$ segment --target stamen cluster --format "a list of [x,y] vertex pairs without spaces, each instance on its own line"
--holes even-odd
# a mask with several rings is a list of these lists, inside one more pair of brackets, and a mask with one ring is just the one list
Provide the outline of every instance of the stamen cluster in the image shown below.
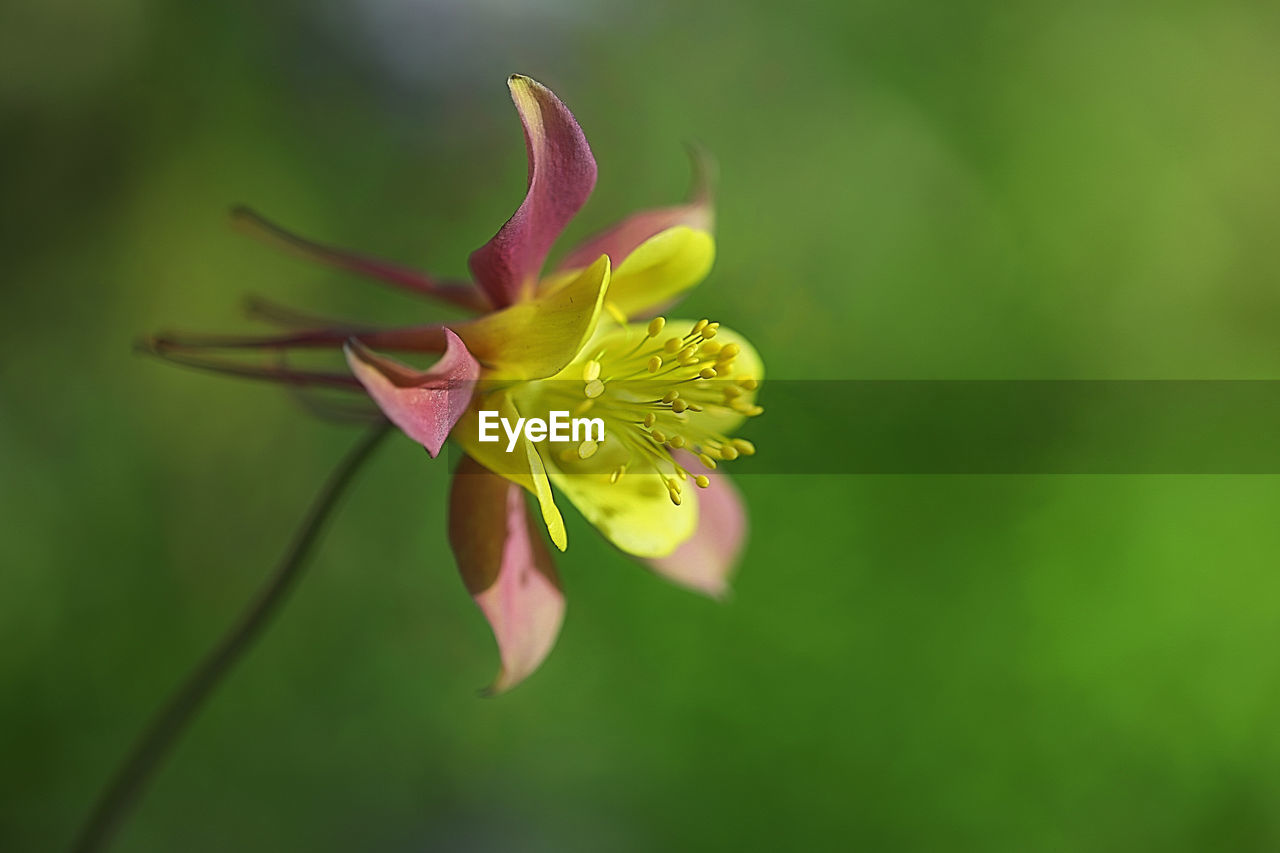
[[[628,326],[600,341],[583,360],[576,362],[549,384],[542,401],[550,408],[570,408],[575,416],[591,415],[606,420],[605,441],[615,445],[607,456],[610,483],[616,483],[630,471],[647,470],[660,474],[673,504],[680,505],[683,485],[690,479],[701,489],[711,485],[706,474],[692,474],[678,461],[672,451],[688,451],[707,469],[715,469],[718,463],[754,454],[752,442],[723,434],[722,425],[761,414],[764,410],[753,401],[758,379],[734,373],[740,345],[716,340],[720,324],[702,318],[684,334],[663,335],[668,326],[664,317],[656,317],[646,327]],[[585,441],[556,449],[558,460],[569,470],[579,470],[601,450],[599,442]]]

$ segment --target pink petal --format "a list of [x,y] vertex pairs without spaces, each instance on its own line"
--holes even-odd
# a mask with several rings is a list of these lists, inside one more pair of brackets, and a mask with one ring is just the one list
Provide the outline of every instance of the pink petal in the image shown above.
[[615,268],[636,248],[648,239],[672,227],[683,226],[710,232],[714,224],[714,217],[711,176],[714,168],[709,156],[700,148],[690,147],[690,156],[693,173],[693,182],[687,204],[640,211],[590,238],[573,249],[558,266],[564,270],[586,267],[602,254],[609,256]]
[[536,670],[554,647],[563,619],[565,602],[551,557],[528,513],[521,487],[485,469],[471,458],[465,456],[455,476],[450,500],[449,535],[464,583],[489,622],[498,644],[502,669],[487,692],[493,695],[509,689]]
[[581,128],[563,103],[549,90],[527,77],[513,75],[507,82],[524,127],[529,164],[527,195],[517,211],[489,242],[471,255],[469,265],[475,279],[496,307],[505,307],[533,289],[547,254],[559,234],[586,201],[595,186],[597,166]]
[[450,431],[466,409],[481,367],[453,331],[445,329],[446,349],[439,361],[427,371],[420,371],[380,355],[353,339],[344,348],[351,370],[386,416],[411,438],[423,444],[433,458],[437,455]]
[[748,522],[744,505],[740,494],[727,475],[704,471],[710,478],[710,487],[697,490],[699,521],[694,534],[667,557],[644,560],[651,569],[676,583],[715,598],[722,598],[728,593],[728,581],[745,544]]

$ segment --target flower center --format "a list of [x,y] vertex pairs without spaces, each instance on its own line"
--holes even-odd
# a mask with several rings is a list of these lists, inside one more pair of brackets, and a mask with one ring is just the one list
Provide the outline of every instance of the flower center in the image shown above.
[[603,337],[558,376],[537,383],[537,409],[569,409],[574,417],[599,417],[605,422],[605,442],[552,443],[555,462],[568,473],[608,473],[613,484],[629,472],[652,471],[662,476],[672,502],[679,506],[683,487],[691,478],[696,486],[706,488],[711,481],[703,474],[691,474],[672,453],[686,450],[707,469],[756,451],[751,442],[725,434],[745,418],[759,415],[764,410],[753,402],[759,379],[735,372],[735,360],[740,353],[739,345],[716,340],[720,324],[701,319],[683,334],[670,334],[665,319],[658,316],[645,327],[629,326]]

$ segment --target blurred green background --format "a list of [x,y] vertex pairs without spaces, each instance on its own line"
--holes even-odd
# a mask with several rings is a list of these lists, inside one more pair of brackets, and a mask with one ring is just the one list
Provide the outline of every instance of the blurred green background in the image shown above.
[[[513,209],[524,187],[524,146],[503,82],[515,70],[550,84],[579,116],[601,165],[597,193],[568,236],[580,236],[635,208],[679,199],[687,179],[681,141],[700,139],[721,161],[718,267],[681,313],[716,317],[755,340],[774,378],[1277,378],[1280,374],[1280,8],[1260,3],[767,2],[335,0],[310,3],[17,0],[0,9],[3,327],[0,349],[0,849],[58,849],[157,703],[232,620],[277,558],[313,491],[356,434],[310,418],[276,388],[186,372],[132,355],[131,341],[150,330],[249,330],[239,302],[250,291],[331,314],[406,323],[449,316],[409,298],[275,253],[226,227],[227,207],[245,201],[300,232],[454,275]],[[688,849],[1273,850],[1280,846],[1280,526],[1276,477],[742,477],[754,528],[732,602],[719,606],[664,584],[614,552],[574,515],[562,566],[570,607],[558,648],[535,678],[498,701],[475,697],[498,663],[486,625],[460,584],[444,538],[447,471],[398,436],[361,475],[295,599],[189,732],[119,839],[119,850],[625,850]],[[771,420],[822,415],[772,410],[747,433],[768,453]]]

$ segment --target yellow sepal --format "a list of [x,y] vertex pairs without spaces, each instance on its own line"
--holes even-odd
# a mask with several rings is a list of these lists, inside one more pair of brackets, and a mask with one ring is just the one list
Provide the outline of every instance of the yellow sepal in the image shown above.
[[492,378],[528,380],[552,376],[572,361],[595,330],[611,278],[610,258],[602,255],[597,261],[571,279],[526,301],[518,302],[506,308],[450,327],[466,345],[469,352],[490,370]]

